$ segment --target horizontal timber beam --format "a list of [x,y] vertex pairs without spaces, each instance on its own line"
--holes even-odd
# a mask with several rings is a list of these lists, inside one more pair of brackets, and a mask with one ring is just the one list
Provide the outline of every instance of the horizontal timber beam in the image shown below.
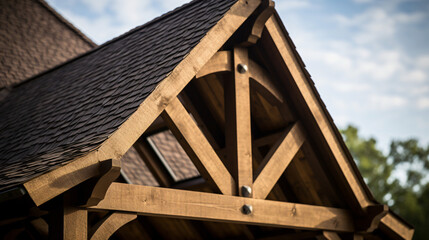
[[[190,219],[251,224],[299,229],[316,230],[325,230],[345,232],[354,232],[354,222],[349,211],[341,209],[284,202],[239,197],[208,193],[154,187],[117,183],[113,183],[110,187],[105,198],[97,205],[89,208],[89,210],[111,210],[136,213],[140,215],[171,217]],[[253,209],[252,213],[248,215],[242,213],[241,209],[244,204],[252,205]]]

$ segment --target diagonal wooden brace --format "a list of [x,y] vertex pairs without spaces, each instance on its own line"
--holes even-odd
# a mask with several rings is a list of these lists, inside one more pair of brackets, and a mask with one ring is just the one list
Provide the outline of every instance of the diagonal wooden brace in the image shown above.
[[100,162],[100,171],[101,175],[96,181],[89,196],[87,201],[82,206],[92,206],[98,204],[104,197],[111,183],[118,178],[120,174],[121,164],[120,160],[114,160],[111,159]]
[[263,8],[262,12],[259,14],[255,21],[250,34],[245,45],[251,45],[256,44],[259,39],[261,38],[263,29],[264,29],[266,21],[271,17],[274,12],[274,8],[275,4],[272,0],[266,0],[262,2],[261,7],[262,8]]

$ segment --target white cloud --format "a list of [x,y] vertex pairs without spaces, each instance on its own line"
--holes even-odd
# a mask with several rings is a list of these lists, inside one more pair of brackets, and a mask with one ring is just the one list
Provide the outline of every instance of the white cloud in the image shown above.
[[371,89],[371,86],[368,84],[363,82],[359,83],[351,82],[336,82],[338,83],[333,83],[333,87],[340,92],[346,93],[349,92],[362,92],[367,91]]
[[417,107],[420,109],[429,109],[429,97],[424,97],[419,99],[418,99],[417,103]]
[[403,13],[399,13],[393,16],[396,18],[397,22],[404,24],[415,23],[424,20],[425,16],[425,14],[421,12],[416,12],[412,13],[406,13],[408,14]]
[[67,10],[62,10],[61,13],[63,15],[68,19],[78,28],[86,35],[92,39],[99,44],[100,44],[110,39],[119,35],[118,33],[122,33],[127,30],[125,26],[121,25],[114,24],[112,19],[108,17],[99,17],[95,19],[90,18],[76,14]]
[[93,12],[98,13],[103,13],[107,8],[110,5],[111,1],[112,0],[96,0],[98,1],[90,0],[82,0],[82,3],[88,6]]
[[308,0],[282,0],[280,1],[276,1],[276,9],[279,11],[287,11],[305,8],[311,7],[312,6]]
[[[68,9],[61,8],[57,8],[57,10],[75,25],[96,42],[100,44],[122,34],[135,27],[143,24],[158,16],[189,1],[186,0],[160,0],[156,2],[149,0],[99,0],[95,1],[91,0],[78,0],[73,4],[79,4],[85,7],[90,13],[85,14],[76,11],[72,12]],[[56,0],[52,0],[52,4],[55,5]]]
[[424,68],[429,69],[429,55],[425,55],[418,57],[416,61],[417,66],[421,68]]
[[353,29],[355,33],[354,38],[357,43],[365,44],[366,43],[382,42],[383,40],[387,40],[392,37],[398,32],[398,28],[404,25],[423,21],[426,15],[422,12],[413,12],[409,13],[399,12],[395,9],[396,6],[387,5],[384,5],[371,7],[363,12],[350,17],[340,14],[333,15],[333,20],[343,27]]
[[416,96],[425,96],[429,95],[429,85],[426,84],[426,85],[415,87],[414,87],[409,90],[409,94],[413,96],[413,95]]
[[134,27],[142,24],[154,18],[162,13],[161,11],[156,9],[151,5],[151,1],[133,0],[129,0],[125,1],[121,0],[113,0],[111,4],[109,9],[111,9],[114,14],[114,18],[121,23]]
[[[416,109],[429,109],[429,53],[418,50],[416,55],[406,50],[398,40],[409,26],[416,23],[423,23],[428,14],[421,9],[416,12],[405,12],[397,7],[400,0],[391,1],[353,0],[359,3],[369,3],[346,13],[338,11],[343,9],[334,7],[332,2],[327,9],[320,1],[298,0],[276,0],[276,7],[298,48],[323,97],[337,122],[344,123],[352,122],[358,125],[367,118],[384,119],[389,114],[405,111],[411,105]],[[71,13],[66,9],[59,11],[97,42],[101,43],[149,20],[181,5],[189,0],[161,0],[157,1],[141,0],[96,0],[74,0],[83,4],[95,14],[89,16],[79,12]],[[313,16],[318,11],[325,11],[323,18]],[[365,115],[373,112],[382,112],[381,116]],[[416,119],[420,116],[412,115]]]
[[189,2],[188,0],[159,0],[159,1],[164,9],[167,9],[172,10],[172,9],[182,5]]
[[425,82],[428,78],[426,73],[423,71],[419,69],[414,69],[416,70],[411,70],[407,72],[402,76],[401,80],[406,82],[413,83],[421,83]]
[[400,108],[404,107],[408,104],[408,100],[403,97],[404,96],[383,95],[373,95],[372,97],[371,95],[369,100],[371,105],[369,106],[375,110],[391,110]]
[[326,52],[322,52],[322,57],[326,62],[328,64],[332,66],[343,70],[347,70],[351,69],[353,62],[354,61],[347,56],[343,54],[335,52],[329,51],[324,51]]

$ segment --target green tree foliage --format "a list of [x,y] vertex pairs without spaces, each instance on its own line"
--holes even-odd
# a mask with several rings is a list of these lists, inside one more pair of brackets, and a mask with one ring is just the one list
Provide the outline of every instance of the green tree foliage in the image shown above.
[[429,235],[429,179],[428,175],[429,171],[429,145],[425,147],[420,146],[416,139],[402,140],[395,140],[390,143],[390,150],[387,155],[377,148],[375,139],[359,136],[358,129],[353,126],[349,126],[341,131],[345,141],[361,173],[376,199],[380,202],[385,203],[396,213],[405,219],[415,227],[414,239],[427,239]]

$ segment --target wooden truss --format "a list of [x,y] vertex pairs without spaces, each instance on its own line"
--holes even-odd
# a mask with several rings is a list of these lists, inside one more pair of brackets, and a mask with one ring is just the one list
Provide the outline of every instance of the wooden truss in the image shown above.
[[[203,176],[214,184],[222,194],[208,193],[115,183],[108,186],[107,192],[100,202],[86,208],[64,208],[64,233],[66,238],[85,239],[87,233],[80,230],[76,231],[76,224],[85,225],[86,212],[102,210],[113,211],[90,231],[90,239],[106,239],[120,227],[140,215],[175,217],[180,218],[252,224],[310,230],[318,230],[337,232],[353,232],[360,230],[350,210],[327,207],[267,200],[265,199],[305,142],[306,135],[300,123],[295,121],[285,130],[277,134],[279,138],[260,164],[256,176],[253,176],[251,116],[250,99],[250,82],[254,81],[258,92],[267,97],[273,104],[285,109],[282,95],[276,89],[268,74],[260,67],[248,58],[247,48],[237,47],[232,51],[222,51],[217,53],[196,76],[202,76],[227,71],[234,73],[234,78],[225,85],[226,133],[227,131],[226,155],[229,160],[237,163],[231,174],[205,135],[179,99],[175,98],[166,107],[161,115],[195,165]],[[96,186],[94,192],[101,191]],[[68,226],[74,230],[67,231]]]
[[[373,231],[382,222],[386,227],[397,228],[401,225],[395,216],[387,215],[387,208],[372,202],[347,158],[340,141],[315,95],[276,18],[272,16],[272,1],[264,1],[265,6],[257,17],[246,41],[227,50],[218,51],[240,26],[261,3],[256,0],[237,2],[225,16],[141,105],[137,111],[97,150],[65,166],[26,183],[25,187],[33,200],[38,206],[75,187],[85,181],[91,190],[83,201],[62,202],[55,217],[58,226],[51,226],[57,239],[108,239],[117,229],[141,215],[252,224],[314,231],[322,239],[338,239],[337,233],[349,233],[357,239],[363,234]],[[316,121],[315,129],[321,133],[351,191],[357,209],[347,209],[271,200],[266,199],[288,167],[303,154],[313,155],[303,124],[291,112],[284,95],[271,76],[265,69],[249,57],[249,49],[263,34],[264,28],[287,68],[301,93],[305,104],[310,110],[310,117]],[[118,160],[139,138],[158,117],[162,118],[204,178],[216,189],[218,193],[210,193],[115,183],[111,183],[119,172]],[[213,140],[214,136],[201,125],[189,104],[190,100],[180,94],[190,81],[226,72],[232,77],[224,82],[224,106],[216,111],[224,111],[225,148],[220,148]],[[261,104],[272,106],[278,113],[286,127],[268,136],[258,139],[253,139],[251,116],[252,90],[262,97]],[[88,211],[111,211],[97,224],[88,230],[87,217]],[[264,156],[255,150],[256,145],[267,141],[274,144]],[[412,235],[407,228],[400,233],[405,239]],[[161,185],[168,185],[169,179],[157,177]],[[255,164],[255,158],[260,158],[259,164]],[[149,155],[141,148],[142,155]],[[323,200],[319,199],[318,203],[323,206]]]

